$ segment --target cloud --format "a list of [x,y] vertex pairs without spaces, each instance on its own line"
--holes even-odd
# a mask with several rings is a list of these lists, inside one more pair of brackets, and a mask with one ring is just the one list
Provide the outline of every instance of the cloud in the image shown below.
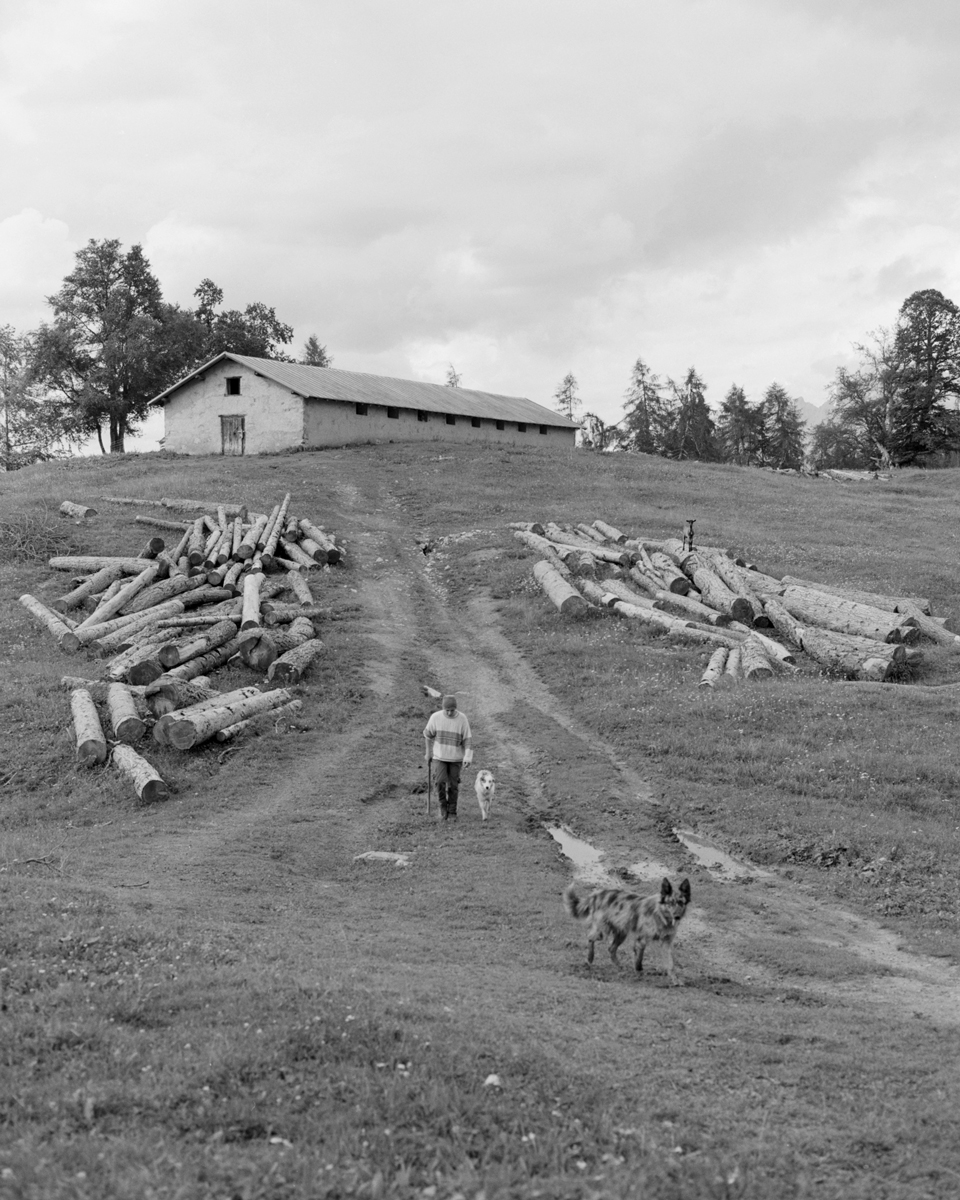
[[35,323],[79,246],[90,237],[142,242],[168,297],[187,305],[200,278],[214,278],[232,308],[263,300],[296,329],[297,345],[314,332],[343,367],[442,379],[451,360],[472,385],[548,401],[564,373],[575,373],[586,401],[606,418],[616,416],[633,359],[641,354],[663,375],[697,365],[717,400],[733,381],[755,394],[775,379],[815,403],[853,340],[893,318],[905,295],[923,285],[960,292],[960,261],[954,247],[960,81],[951,67],[960,15],[956,4],[917,0],[907,21],[892,0],[837,4],[822,0],[603,0],[422,0],[403,6],[384,0],[281,0],[271,7],[235,0],[227,22],[213,0],[55,0],[40,6],[14,0],[0,14],[0,131],[5,168],[0,184],[0,256],[12,265],[0,288],[0,322]]
[[44,216],[35,209],[26,209],[0,221],[0,324],[9,324],[21,331],[31,328],[51,315],[44,298],[57,290],[63,277],[71,269],[74,249],[67,225],[61,220]]

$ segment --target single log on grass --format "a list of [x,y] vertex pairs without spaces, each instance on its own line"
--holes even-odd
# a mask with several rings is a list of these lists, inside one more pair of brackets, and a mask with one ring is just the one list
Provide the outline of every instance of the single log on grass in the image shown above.
[[187,556],[190,566],[196,566],[203,562],[205,555],[206,532],[203,517],[201,516],[195,519],[190,529],[187,546]]
[[298,523],[302,534],[319,544],[326,556],[326,562],[332,565],[340,561],[342,557],[342,550],[336,544],[333,538],[313,523],[305,519],[301,519]]
[[625,582],[606,578],[600,586],[603,591],[615,595],[618,599],[637,606],[650,609],[654,608],[654,601],[647,596],[642,594]]
[[290,719],[301,711],[303,706],[302,701],[297,699],[269,711],[244,720],[220,730],[213,736],[219,744],[231,740],[246,729],[255,729],[269,724],[273,725],[275,730],[284,718]]
[[187,592],[194,591],[205,585],[202,577],[189,578],[183,575],[176,575],[154,583],[132,598],[124,607],[121,615],[127,615],[144,611],[159,605],[172,598]]
[[297,544],[282,536],[278,542],[277,553],[308,570],[315,568],[317,565],[316,561]]
[[728,647],[720,646],[712,654],[700,680],[700,686],[714,687],[721,679],[729,652]]
[[145,803],[152,803],[167,799],[170,793],[167,785],[152,765],[128,745],[119,744],[114,747],[111,757],[111,764],[118,770],[130,778],[141,801]]
[[599,530],[590,525],[583,523],[577,523],[574,527],[575,531],[591,541],[602,544],[608,540]]
[[76,652],[81,647],[81,642],[75,630],[64,621],[61,615],[48,608],[40,601],[30,594],[24,594],[19,597],[19,602],[37,619],[44,625],[50,634],[54,637],[61,649],[71,653]]
[[533,572],[541,588],[561,613],[568,614],[581,611],[588,606],[588,602],[563,576],[552,564],[544,560],[540,560],[534,565]]
[[772,595],[768,595],[763,600],[765,613],[771,618],[774,627],[778,633],[798,648],[802,649],[802,642],[803,626],[797,619],[792,616],[779,600]]
[[261,606],[260,592],[263,576],[258,573],[251,572],[245,576],[243,581],[241,630],[259,627],[261,623],[260,604]]
[[79,628],[100,624],[118,614],[133,597],[153,583],[161,570],[161,564],[152,562],[109,600],[98,605],[97,609],[82,622]]
[[204,655],[199,656],[171,669],[165,673],[180,679],[191,679],[201,675],[207,675],[222,665],[240,651],[240,641],[239,636]]
[[772,621],[764,612],[761,601],[743,582],[743,571],[726,556],[717,553],[704,556],[709,567],[733,593],[744,599],[750,607],[752,616],[750,623],[755,627],[772,628]]
[[931,605],[928,599],[918,597],[896,596],[876,593],[860,589],[838,585],[827,584],[786,575],[782,579],[783,586],[796,586],[824,592],[873,607],[883,609],[891,612],[898,611],[901,604],[913,604],[925,615],[931,615]]
[[76,688],[71,694],[71,706],[76,737],[76,751],[79,762],[85,766],[99,765],[106,761],[107,748],[98,713],[90,692],[83,688]]
[[235,554],[238,559],[247,560],[253,557],[256,551],[258,540],[269,518],[265,513],[253,523],[243,536]]
[[605,538],[618,544],[623,545],[627,540],[626,535],[616,528],[608,524],[601,520],[595,520],[592,524],[594,528]]
[[312,607],[276,602],[271,602],[264,605],[261,613],[264,625],[271,626],[288,623],[302,616],[315,620],[329,618],[329,610],[316,605]]
[[150,561],[128,556],[111,556],[75,555],[73,556],[53,556],[47,562],[52,569],[78,573],[95,572],[110,566],[119,566],[126,575],[134,575],[153,565]]
[[721,626],[729,624],[730,619],[726,614],[718,612],[687,595],[683,595],[659,590],[652,595],[655,606],[664,610],[691,617],[699,622],[708,624]]
[[581,578],[576,580],[576,587],[589,602],[600,607],[610,607],[619,597],[608,591],[604,587],[593,580]]
[[652,567],[663,581],[664,589],[683,596],[691,590],[691,581],[669,556],[659,551],[655,551],[649,555]]
[[884,679],[906,662],[906,648],[900,643],[883,643],[812,626],[804,626],[802,632],[802,649],[824,667],[854,678]]
[[610,606],[616,612],[625,617],[630,618],[672,633],[685,631],[687,623],[651,607],[649,608],[624,601],[618,600]]
[[772,677],[773,670],[762,643],[756,638],[748,637],[740,648],[742,669],[745,679],[752,681],[756,681]]
[[159,745],[169,745],[168,732],[171,724],[183,718],[190,718],[210,705],[234,704],[239,701],[259,696],[263,694],[258,687],[249,686],[224,693],[215,693],[174,710],[170,710],[159,717],[153,728],[152,737]]
[[531,530],[517,529],[514,533],[514,537],[544,557],[568,579],[572,578],[572,574],[563,562],[560,556],[558,545]]
[[158,556],[165,548],[165,543],[163,539],[155,535],[149,539],[139,552],[139,557],[150,560],[156,560]]
[[143,736],[146,726],[138,714],[134,698],[128,686],[119,682],[109,683],[107,691],[107,705],[114,734],[117,740],[132,745]]
[[[174,598],[147,610],[113,618],[108,621],[83,628],[78,627],[77,635],[82,645],[92,645],[109,646],[112,641],[117,641],[140,630],[156,624],[162,619],[174,617],[182,613],[185,606],[181,600]],[[114,639],[114,634],[121,634],[121,639]]]
[[742,662],[742,649],[739,645],[730,649],[725,664],[723,674],[723,682],[737,684],[743,679]]
[[67,594],[53,601],[53,607],[59,611],[64,612],[80,606],[87,598],[98,594],[123,577],[122,567],[116,565],[103,568],[88,577]]
[[163,674],[163,667],[158,658],[159,649],[165,642],[165,638],[137,645],[113,660],[107,671],[108,678],[141,686],[148,684]]
[[73,518],[78,524],[88,517],[97,515],[97,511],[95,508],[65,500],[59,507],[59,514]]
[[192,680],[177,679],[164,674],[143,689],[146,704],[153,715],[158,718],[175,711],[201,702],[215,699],[223,694],[206,682],[200,682],[202,677]]
[[916,640],[920,633],[905,634],[903,627],[915,622],[915,618],[863,605],[831,594],[789,585],[781,598],[782,605],[800,622],[860,637],[865,637],[881,642],[898,642]]
[[221,620],[206,631],[189,637],[181,642],[169,642],[161,647],[158,652],[158,657],[161,664],[167,670],[178,666],[194,658],[199,657],[236,638],[238,631],[236,623],[229,620]]
[[276,659],[270,666],[267,672],[267,680],[276,681],[288,686],[298,683],[314,659],[324,648],[323,642],[318,638],[313,638],[287,651]]
[[947,630],[934,618],[924,613],[919,606],[910,601],[900,601],[895,611],[902,616],[913,619],[922,634],[936,643],[955,650],[960,649],[960,637]]
[[545,528],[547,539],[560,545],[569,545],[575,549],[590,551],[595,557],[604,561],[627,567],[632,565],[633,557],[630,551],[621,548],[613,549],[590,542],[584,536],[570,533],[554,523],[548,523]]
[[[138,515],[134,517],[134,522],[140,524],[171,531],[176,531],[181,537],[185,529],[185,523],[182,521],[177,521],[150,516]],[[189,525],[186,525],[186,529],[189,530]]]
[[735,620],[750,624],[753,620],[753,603],[742,596],[735,593],[708,567],[696,566],[693,570],[692,578],[705,604]]
[[240,644],[239,653],[242,661],[249,667],[254,670],[266,673],[271,665],[279,655],[272,632],[257,625],[241,631],[239,640]]
[[313,607],[316,603],[307,580],[297,571],[289,573],[287,581],[298,602],[302,606]]
[[280,688],[231,703],[213,703],[173,721],[165,731],[170,744],[178,749],[188,749],[209,739],[219,730],[254,715],[286,704],[294,698],[287,689]]

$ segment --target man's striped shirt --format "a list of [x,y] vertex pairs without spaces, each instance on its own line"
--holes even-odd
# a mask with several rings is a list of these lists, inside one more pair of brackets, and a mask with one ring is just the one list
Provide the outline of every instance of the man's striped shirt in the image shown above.
[[466,716],[458,710],[453,717],[449,717],[441,710],[431,716],[424,730],[424,737],[432,741],[433,748],[432,759],[450,762],[460,762],[471,746],[471,730]]

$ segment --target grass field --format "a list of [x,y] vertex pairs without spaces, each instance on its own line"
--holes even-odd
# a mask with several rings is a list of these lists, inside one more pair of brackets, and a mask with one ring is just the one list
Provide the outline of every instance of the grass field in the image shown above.
[[[901,471],[892,481],[846,485],[737,468],[575,452],[392,445],[239,460],[147,456],[50,464],[0,478],[0,567],[6,622],[0,689],[7,752],[0,768],[0,1197],[30,1198],[375,1197],[949,1197],[960,1188],[955,1120],[960,1017],[935,1019],[869,997],[889,968],[791,924],[813,895],[885,925],[905,946],[940,957],[947,968],[960,961],[960,753],[955,695],[860,689],[812,670],[714,693],[696,686],[708,653],[606,615],[562,618],[534,587],[531,556],[506,529],[510,520],[607,521],[635,535],[676,536],[692,516],[701,542],[734,548],[766,571],[926,598],[960,631],[960,475]],[[299,510],[338,532],[348,549],[344,568],[323,575],[325,655],[309,678],[300,727],[190,754],[149,748],[174,795],[163,810],[143,810],[122,778],[75,767],[67,697],[59,677],[93,668],[61,652],[16,601],[26,591],[48,600],[66,588],[45,562],[53,552],[135,553],[146,534],[109,495],[240,500],[264,510],[291,490]],[[696,873],[694,899],[714,937],[751,918],[728,973],[708,967],[709,947],[685,932],[680,955],[697,982],[676,990],[585,975],[580,938],[558,911],[564,871],[539,829],[545,819],[567,821],[587,839],[676,848],[672,828],[688,825],[777,874],[777,887],[716,887]],[[416,782],[416,765],[397,767],[422,725],[421,682],[461,650],[457,627],[482,599],[522,665],[589,734],[647,782],[656,806],[625,799],[594,747],[558,730],[521,693],[500,719],[522,746],[513,797],[489,830],[464,824],[459,857],[412,817],[392,781]],[[256,825],[243,817],[251,796],[278,794],[278,780],[322,777],[323,763],[338,763],[337,788],[321,810],[277,806]],[[432,870],[371,878],[349,864],[355,826],[395,848],[413,844]],[[203,844],[212,838],[204,875],[145,898],[151,847]],[[410,623],[396,648],[370,580],[402,580]],[[960,657],[928,645],[915,683],[960,681]],[[379,729],[379,740],[362,743],[363,772],[343,752],[358,724]],[[94,505],[99,515],[79,527],[56,516],[61,499]],[[393,690],[372,688],[391,660],[397,665]],[[317,879],[332,880],[331,910]],[[250,682],[238,669],[222,685]]]

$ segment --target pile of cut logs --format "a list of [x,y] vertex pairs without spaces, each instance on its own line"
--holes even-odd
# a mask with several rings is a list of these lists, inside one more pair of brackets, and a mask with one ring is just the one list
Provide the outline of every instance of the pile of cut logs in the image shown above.
[[[275,720],[295,714],[303,705],[290,691],[323,648],[312,621],[324,616],[307,579],[311,571],[341,561],[343,552],[332,537],[310,520],[292,515],[289,494],[268,513],[249,512],[245,506],[224,505],[188,518],[136,515],[135,523],[173,535],[171,549],[160,535],[151,535],[137,556],[55,556],[48,565],[72,575],[71,587],[49,606],[27,593],[19,600],[69,654],[84,650],[90,660],[99,659],[98,679],[65,676],[61,683],[70,690],[78,762],[92,766],[110,762],[131,779],[141,800],[165,799],[169,789],[152,765],[132,747],[150,730],[156,743],[184,750],[214,739],[227,742],[260,718]],[[227,663],[241,663],[264,675],[270,689],[250,686],[222,693],[212,684],[212,673]],[[113,503],[157,506],[182,513],[213,508],[202,502],[172,499],[155,502],[108,496]],[[102,714],[112,735],[110,752]]]
[[544,592],[561,612],[576,612],[591,604],[656,627],[670,635],[717,646],[701,679],[702,685],[767,678],[776,671],[797,670],[797,653],[801,651],[823,668],[853,679],[880,681],[901,677],[905,666],[922,660],[921,639],[960,650],[960,638],[945,629],[943,620],[933,617],[928,599],[881,595],[788,576],[778,579],[721,549],[709,547],[687,548],[681,539],[650,540],[630,537],[599,519],[588,525],[513,523],[514,536],[540,555],[533,572]]

